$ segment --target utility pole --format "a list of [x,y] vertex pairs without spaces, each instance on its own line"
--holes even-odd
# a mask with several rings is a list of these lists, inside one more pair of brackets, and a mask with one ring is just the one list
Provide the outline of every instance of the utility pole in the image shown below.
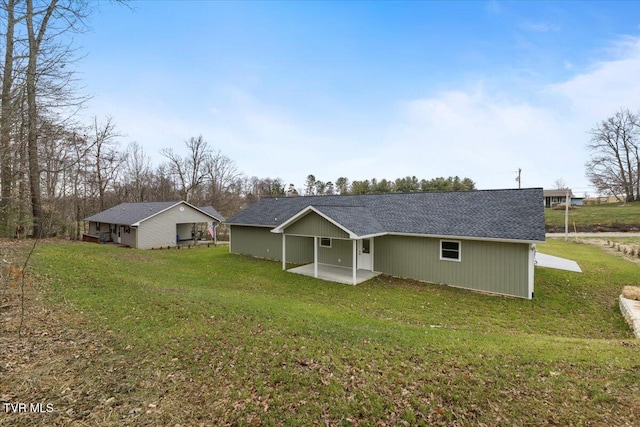
[[566,189],[565,206],[565,241],[568,241],[568,228],[569,222],[568,220],[569,206],[571,202],[570,199],[570,189],[568,188]]
[[518,182],[518,189],[521,189],[521,168],[518,168],[518,172],[517,170],[518,175],[515,180]]

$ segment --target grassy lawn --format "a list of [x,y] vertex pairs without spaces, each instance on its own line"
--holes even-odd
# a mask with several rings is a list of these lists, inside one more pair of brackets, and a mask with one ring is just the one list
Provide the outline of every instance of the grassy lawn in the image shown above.
[[[57,408],[42,425],[68,424],[83,425],[460,425],[640,425],[640,347],[619,312],[616,299],[625,284],[640,284],[640,267],[593,246],[552,240],[538,247],[545,252],[578,260],[584,274],[536,268],[535,300],[490,296],[438,285],[381,277],[354,287],[331,283],[280,271],[280,264],[228,254],[226,248],[158,251],[139,251],[82,243],[45,244],[38,248],[34,261],[41,289],[54,310],[66,315],[71,328],[81,328],[106,345],[88,356],[70,357],[65,366],[81,379],[72,387],[54,386],[45,398]],[[43,420],[2,414],[0,424],[12,425]],[[84,410],[75,409],[69,395],[79,396],[82,389]]]
[[[622,205],[617,203],[597,205],[588,205],[572,208],[569,212],[569,219],[570,229],[573,230],[573,224],[582,225],[602,226],[605,225],[616,226],[620,224],[631,224],[640,225],[640,202],[635,202]],[[565,210],[545,209],[545,223],[547,227],[551,226],[564,227],[565,219]]]

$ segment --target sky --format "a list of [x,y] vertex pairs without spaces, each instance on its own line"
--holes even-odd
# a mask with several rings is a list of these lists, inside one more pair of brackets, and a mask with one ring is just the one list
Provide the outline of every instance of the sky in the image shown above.
[[91,97],[82,115],[114,118],[123,145],[136,140],[156,166],[166,160],[159,152],[165,147],[186,155],[185,140],[202,135],[209,145],[234,161],[239,171],[249,176],[278,178],[301,189],[309,173],[323,181],[395,178],[413,176],[426,179],[455,176],[472,178],[479,189],[518,188],[517,171],[521,169],[521,186],[552,188],[560,178],[579,195],[595,193],[585,175],[590,129],[622,108],[640,112],[640,1],[602,2],[392,1],[304,1],[132,1],[127,8],[112,2],[97,2],[86,32],[75,37],[85,56],[78,65],[78,76]]

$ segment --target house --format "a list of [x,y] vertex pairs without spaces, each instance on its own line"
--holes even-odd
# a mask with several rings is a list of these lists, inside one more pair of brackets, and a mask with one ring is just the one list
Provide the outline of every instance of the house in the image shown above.
[[193,242],[204,239],[209,235],[214,239],[215,233],[215,227],[225,219],[212,207],[196,207],[184,201],[174,201],[170,202],[158,202],[124,203],[84,219],[89,223],[89,235],[102,242],[114,242],[127,245],[134,248],[147,249],[168,246],[175,246],[183,242]]
[[571,190],[563,189],[559,190],[543,190],[544,204],[545,208],[550,208],[554,207],[558,205],[564,205],[566,201],[567,191],[569,192],[570,202],[570,206],[582,206],[584,197],[578,197],[573,195]]
[[227,220],[230,230],[230,252],[281,261],[283,270],[290,264],[302,265],[288,270],[331,280],[354,284],[380,273],[481,291],[527,298],[533,298],[534,259],[535,243],[545,241],[544,207],[539,202],[544,193],[541,188],[516,190],[485,190],[461,192],[435,192],[263,198]]

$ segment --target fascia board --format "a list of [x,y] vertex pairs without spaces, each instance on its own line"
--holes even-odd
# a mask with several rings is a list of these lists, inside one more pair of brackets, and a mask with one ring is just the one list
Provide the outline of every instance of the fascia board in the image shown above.
[[273,226],[271,225],[258,224],[242,223],[234,223],[224,222],[221,224],[232,226],[230,225],[241,226],[254,227],[269,228],[273,228]]
[[188,206],[205,215],[215,220],[215,221],[219,222],[221,221],[212,215],[189,203],[185,201],[180,202]]
[[533,244],[543,242],[546,240],[532,240],[510,239],[479,237],[466,236],[448,235],[426,234],[410,233],[393,232],[385,234],[390,235],[407,236],[418,237],[439,238],[446,239],[455,239],[464,240],[483,241],[502,242],[509,243],[522,243]]

